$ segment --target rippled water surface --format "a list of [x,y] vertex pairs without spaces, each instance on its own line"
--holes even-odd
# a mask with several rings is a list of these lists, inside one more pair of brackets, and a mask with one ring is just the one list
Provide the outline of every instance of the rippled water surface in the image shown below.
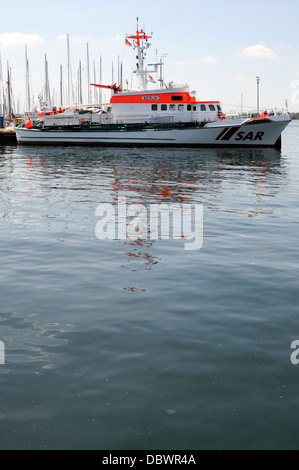
[[[220,149],[189,150],[22,147],[0,147],[0,190],[1,194],[0,249],[0,340],[4,341],[6,364],[0,366],[0,449],[120,449],[124,450],[203,449],[298,449],[299,367],[291,364],[291,342],[299,337],[298,315],[298,247],[299,123],[293,122],[284,133],[282,152],[272,149]],[[126,195],[129,203],[204,204],[204,242],[201,251],[186,251],[181,240],[133,241],[99,241],[95,235],[97,205],[101,203],[115,203],[120,194]]]

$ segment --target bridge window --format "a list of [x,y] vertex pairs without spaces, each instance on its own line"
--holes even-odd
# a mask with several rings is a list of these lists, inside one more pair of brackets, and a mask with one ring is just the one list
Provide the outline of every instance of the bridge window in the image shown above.
[[170,104],[169,109],[171,111],[175,111],[176,109],[176,105],[174,104]]
[[202,104],[200,108],[202,112],[203,111],[206,111],[206,106]]
[[192,106],[191,105],[187,105],[187,111],[192,111]]
[[156,104],[152,104],[151,108],[153,112],[154,111],[157,111],[158,109],[158,105]]
[[167,111],[167,105],[166,104],[162,104],[161,107],[161,111]]
[[209,105],[209,109],[212,111],[215,111],[216,110],[214,105]]
[[176,95],[171,97],[172,101],[183,101],[183,96],[180,96]]
[[193,106],[193,111],[197,111],[197,107],[195,106]]
[[184,105],[178,105],[178,110],[180,111],[184,111]]

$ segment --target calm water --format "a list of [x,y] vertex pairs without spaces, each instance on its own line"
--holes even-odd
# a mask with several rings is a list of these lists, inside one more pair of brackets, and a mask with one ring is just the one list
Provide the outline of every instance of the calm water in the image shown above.
[[[290,342],[299,338],[298,267],[299,123],[292,123],[284,134],[282,150],[191,150],[0,147],[0,189],[1,193],[0,252],[0,338],[6,347],[6,364],[0,367],[0,449],[119,449],[123,450],[204,449],[299,449],[299,367],[291,364]],[[101,202],[114,202],[120,193],[127,195],[129,202],[156,203],[202,203],[204,207],[204,245],[200,251],[185,251],[183,242],[174,240],[135,242],[95,240],[96,208]]]

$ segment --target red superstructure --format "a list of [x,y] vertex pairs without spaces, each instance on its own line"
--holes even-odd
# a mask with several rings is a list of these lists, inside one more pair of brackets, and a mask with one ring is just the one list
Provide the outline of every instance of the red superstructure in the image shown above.
[[[132,93],[117,95],[112,96],[110,100],[111,104],[116,103],[121,103],[125,104],[134,103],[140,103],[144,104],[146,101],[151,102],[163,103],[168,104],[178,103],[185,104],[189,104],[198,103],[195,97],[191,96],[189,92],[161,93],[160,94],[158,89],[157,93],[150,93],[136,94]],[[200,104],[220,104],[220,101],[201,101]]]

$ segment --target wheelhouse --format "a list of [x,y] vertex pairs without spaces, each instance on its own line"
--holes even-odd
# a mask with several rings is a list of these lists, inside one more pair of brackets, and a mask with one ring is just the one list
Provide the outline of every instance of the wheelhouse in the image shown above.
[[112,106],[112,111],[114,118],[114,122],[146,122],[150,121],[175,122],[210,122],[217,121],[221,112],[221,106],[219,101],[197,101],[194,92],[190,93],[189,89],[175,89],[171,90],[167,89],[163,90],[160,89],[151,91],[118,93],[113,95],[110,102]]

